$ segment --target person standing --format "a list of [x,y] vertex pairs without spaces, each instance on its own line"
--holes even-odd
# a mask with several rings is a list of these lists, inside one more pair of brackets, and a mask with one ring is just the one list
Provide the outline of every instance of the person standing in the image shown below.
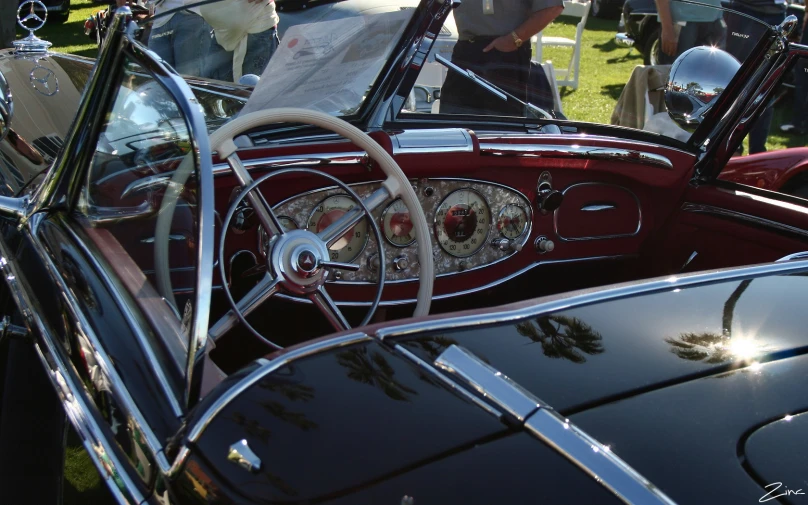
[[655,0],[657,7],[660,26],[660,64],[672,64],[679,55],[692,48],[705,45],[723,48],[725,46],[727,29],[723,19],[723,12],[719,9],[721,0],[702,0],[703,3],[715,6],[717,8],[707,7],[668,0]]
[[279,45],[277,30],[279,17],[276,12],[274,0],[228,0],[221,2],[204,5],[200,8],[201,14],[213,28],[214,38],[212,42],[207,71],[208,77],[229,82],[238,82],[242,75],[251,74],[260,76]]
[[152,23],[148,43],[148,47],[157,54],[180,74],[201,77],[206,77],[206,57],[210,50],[212,29],[199,13],[199,8],[182,9],[187,5],[195,3],[195,0],[159,0],[155,6],[155,17]]
[[[783,22],[786,15],[787,5],[785,0],[732,0],[730,8],[753,17],[770,25],[776,26]],[[761,27],[752,20],[745,19],[739,16],[733,18],[740,22],[739,26],[730,28],[733,36],[728,37],[727,49],[730,53],[741,61],[745,61],[761,37],[754,37],[754,33],[761,31]],[[773,116],[773,106],[770,102],[752,126],[749,133],[749,153],[754,154],[766,151],[766,143]]]
[[[521,100],[526,102],[531,58],[530,38],[538,33],[553,21],[563,10],[563,0],[476,0],[463,3],[453,11],[460,38],[453,48],[452,62],[460,67],[471,71]],[[442,87],[440,112],[454,114],[480,114],[525,116],[524,106],[511,100],[505,101],[479,86],[470,82],[463,76],[450,70]]]

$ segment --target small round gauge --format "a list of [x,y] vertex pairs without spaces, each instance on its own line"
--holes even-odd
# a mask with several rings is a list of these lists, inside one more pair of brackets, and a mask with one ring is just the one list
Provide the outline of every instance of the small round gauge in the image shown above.
[[385,208],[381,216],[384,237],[393,245],[399,247],[404,247],[410,245],[415,242],[415,233],[408,208],[401,199],[397,199]]
[[[276,217],[284,231],[289,231],[299,229],[299,227],[295,220],[290,217],[284,215],[280,215]],[[258,243],[260,252],[265,255],[269,245],[269,237],[262,225],[259,225],[258,232],[259,241]]]
[[[345,194],[337,194],[329,197],[322,201],[312,212],[309,218],[307,229],[316,233],[320,233],[354,207],[356,204],[350,196]],[[367,219],[363,219],[336,241],[330,248],[331,260],[345,263],[353,261],[363,250],[367,242]]]
[[459,189],[448,195],[441,203],[436,212],[435,219],[435,230],[439,245],[447,253],[456,257],[467,257],[473,255],[484,245],[490,229],[490,210],[487,203],[481,194],[471,189]]
[[526,232],[528,223],[528,217],[527,213],[521,206],[514,204],[506,204],[500,211],[496,222],[497,229],[503,237],[513,240],[520,237]]

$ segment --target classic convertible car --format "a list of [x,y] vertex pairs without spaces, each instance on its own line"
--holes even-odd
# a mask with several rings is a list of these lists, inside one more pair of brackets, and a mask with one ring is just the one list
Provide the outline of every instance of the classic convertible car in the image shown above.
[[[741,503],[776,500],[798,504],[805,493],[808,356],[805,309],[808,284],[808,199],[759,187],[754,176],[774,165],[719,178],[736,148],[784,75],[808,50],[787,40],[796,18],[774,27],[747,20],[748,49],[695,47],[675,62],[666,89],[669,123],[661,133],[566,119],[517,101],[523,115],[501,116],[413,112],[405,106],[443,22],[458,3],[424,0],[417,7],[291,26],[255,87],[178,74],[138,40],[127,8],[119,9],[97,61],[43,51],[32,36],[0,56],[0,268],[4,281],[0,290],[0,487],[9,503],[53,503],[76,487],[74,452],[64,436],[68,425],[116,502],[129,504],[258,503]],[[474,74],[467,84],[515,101]],[[781,170],[800,163],[785,155]]]

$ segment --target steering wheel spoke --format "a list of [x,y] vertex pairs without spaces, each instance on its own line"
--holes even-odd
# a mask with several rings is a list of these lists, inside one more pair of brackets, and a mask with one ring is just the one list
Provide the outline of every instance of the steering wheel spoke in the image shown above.
[[[248,192],[247,197],[253,208],[259,221],[265,229],[273,236],[283,235],[284,230],[277,217],[274,213],[271,207],[257,188]],[[227,157],[227,162],[233,171],[242,188],[246,188],[254,181],[236,153],[234,153]]]
[[343,331],[351,328],[351,327],[338,307],[325,290],[322,285],[318,290],[308,296],[321,312],[337,331]]
[[[365,217],[365,211],[361,205],[357,205],[352,208],[324,230],[318,233],[318,237],[325,242],[329,248],[357,224]],[[377,208],[389,198],[389,194],[384,188],[380,188],[363,200],[364,206],[371,212]]]
[[266,273],[259,283],[250,290],[236,305],[237,309],[241,314],[241,318],[233,308],[218,320],[209,331],[209,335],[214,341],[231,329],[243,318],[251,313],[264,302],[270,298],[279,291],[280,287],[279,280]]

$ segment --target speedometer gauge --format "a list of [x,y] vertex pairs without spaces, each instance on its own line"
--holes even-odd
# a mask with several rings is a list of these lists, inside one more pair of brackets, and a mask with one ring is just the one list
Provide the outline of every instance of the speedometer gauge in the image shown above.
[[399,247],[404,247],[413,243],[416,239],[408,208],[401,199],[397,199],[388,206],[383,212],[381,218],[384,237],[393,245]]
[[[307,228],[316,233],[322,232],[356,205],[355,201],[347,194],[337,194],[329,197],[322,201],[312,212],[309,218]],[[364,218],[329,247],[331,260],[346,263],[353,261],[363,250],[367,242],[367,219]]]
[[460,189],[449,194],[441,203],[436,213],[435,220],[435,231],[439,245],[445,252],[456,257],[467,257],[473,255],[484,245],[490,229],[490,210],[487,203],[481,194],[471,189]]
[[528,221],[528,217],[527,213],[521,206],[514,204],[506,204],[500,211],[496,223],[497,229],[503,237],[512,240],[516,239],[523,235],[527,229]]

